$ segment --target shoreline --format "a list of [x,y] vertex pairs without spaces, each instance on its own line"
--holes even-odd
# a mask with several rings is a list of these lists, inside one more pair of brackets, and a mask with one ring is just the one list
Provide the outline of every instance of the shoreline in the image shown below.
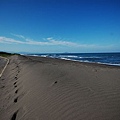
[[55,59],[67,61],[74,62],[76,62],[84,64],[84,63],[90,65],[88,64],[95,65],[96,65],[100,66],[98,65],[103,66],[107,67],[105,66],[111,67],[115,68],[113,67],[118,68],[120,68],[120,65],[112,64],[107,63],[93,62],[88,62],[76,60],[69,59],[55,58],[51,57],[47,57],[39,56],[40,55],[36,56],[27,55],[23,55],[21,56],[33,57],[46,58]]
[[105,65],[109,66],[120,67],[120,64],[112,64],[108,63],[96,62],[84,61],[80,60],[82,61],[78,60],[74,60],[65,58],[57,58],[45,56],[45,57],[44,56],[34,55],[22,55],[25,56],[35,57],[39,57],[49,58],[58,59],[62,60],[71,61],[83,63],[88,63],[92,64]]
[[102,119],[108,120],[112,119],[119,120],[120,116],[119,112],[120,108],[120,103],[117,101],[120,101],[120,67],[87,63],[81,62],[69,61],[58,59],[39,57],[24,56],[18,55],[13,56],[9,57],[10,61],[1,78],[0,79],[0,116],[1,120],[42,120],[40,119],[47,120],[94,120],[92,119],[99,120],[104,120]]

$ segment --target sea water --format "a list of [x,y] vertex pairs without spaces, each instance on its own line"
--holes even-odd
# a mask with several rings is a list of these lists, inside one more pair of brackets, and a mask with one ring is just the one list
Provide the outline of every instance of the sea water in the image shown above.
[[104,64],[115,65],[120,66],[120,53],[48,53],[46,54],[30,54],[33,55],[37,56],[48,57],[62,59],[76,61],[84,62],[99,63]]

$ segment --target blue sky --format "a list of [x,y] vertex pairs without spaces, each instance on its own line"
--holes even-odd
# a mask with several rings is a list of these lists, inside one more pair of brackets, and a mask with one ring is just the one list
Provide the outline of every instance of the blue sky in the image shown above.
[[120,0],[0,0],[0,51],[17,52],[31,52],[35,53],[66,52],[120,52]]

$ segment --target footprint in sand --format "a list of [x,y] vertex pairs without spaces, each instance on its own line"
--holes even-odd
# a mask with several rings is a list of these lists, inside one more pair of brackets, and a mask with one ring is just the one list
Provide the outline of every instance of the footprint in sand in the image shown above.
[[18,109],[12,116],[10,120],[16,120],[17,115],[18,111]]
[[5,86],[0,87],[3,88],[5,88]]
[[18,89],[14,92],[17,94],[18,93]]
[[56,81],[51,84],[54,85],[58,83],[58,81]]
[[56,84],[58,82],[56,81],[53,83]]
[[14,99],[14,103],[17,103],[18,97]]
[[17,82],[14,82],[14,84],[15,86]]
[[16,78],[18,75],[19,74],[16,74]]
[[15,77],[16,81],[18,78],[16,75]]

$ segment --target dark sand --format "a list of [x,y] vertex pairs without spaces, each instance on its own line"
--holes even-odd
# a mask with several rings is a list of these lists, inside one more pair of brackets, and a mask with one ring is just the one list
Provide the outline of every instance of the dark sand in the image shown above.
[[48,58],[34,57],[12,56],[8,65],[3,75],[0,79],[0,120],[120,120],[120,67],[116,67],[103,65],[84,63],[75,62],[55,59]]

